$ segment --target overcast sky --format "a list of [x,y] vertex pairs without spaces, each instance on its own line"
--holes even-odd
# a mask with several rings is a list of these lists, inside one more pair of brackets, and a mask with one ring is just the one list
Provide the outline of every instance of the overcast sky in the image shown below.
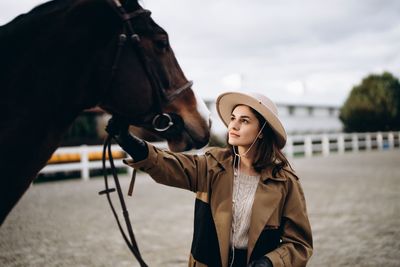
[[[381,73],[386,70],[400,77],[400,0],[303,0],[299,1],[283,0],[279,1],[263,0],[144,0],[141,5],[151,10],[153,19],[169,33],[171,45],[186,76],[194,81],[194,89],[203,97],[209,99],[215,98],[219,93],[229,90],[258,91],[270,96],[274,101],[282,103],[303,103],[341,105],[354,85],[360,83],[361,79],[371,73]],[[0,6],[0,24],[6,23],[18,14],[29,11],[32,7],[45,1],[31,0],[1,1]]]

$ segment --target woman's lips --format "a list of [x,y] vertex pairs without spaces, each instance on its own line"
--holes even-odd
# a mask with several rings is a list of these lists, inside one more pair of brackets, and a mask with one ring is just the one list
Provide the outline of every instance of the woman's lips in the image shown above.
[[240,137],[240,135],[230,132],[229,135],[231,137],[236,137],[234,138]]

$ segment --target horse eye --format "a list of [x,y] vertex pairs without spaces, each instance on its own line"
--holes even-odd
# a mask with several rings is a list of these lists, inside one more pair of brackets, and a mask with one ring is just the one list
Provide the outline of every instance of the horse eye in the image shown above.
[[155,43],[156,47],[161,50],[166,49],[169,47],[169,44],[167,39],[162,39],[160,40],[156,40]]

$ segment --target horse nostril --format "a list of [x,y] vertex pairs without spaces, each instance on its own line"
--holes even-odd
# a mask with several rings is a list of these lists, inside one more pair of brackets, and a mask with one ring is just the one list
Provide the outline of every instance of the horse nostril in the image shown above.
[[209,121],[209,129],[211,129],[212,125],[212,120],[210,116]]

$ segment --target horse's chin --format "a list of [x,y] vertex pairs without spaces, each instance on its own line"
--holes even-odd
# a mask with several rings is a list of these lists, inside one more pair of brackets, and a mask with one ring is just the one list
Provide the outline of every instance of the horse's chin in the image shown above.
[[193,149],[199,149],[207,145],[209,140],[209,138],[208,137],[202,138],[197,138],[193,135],[190,134],[186,131],[179,136],[176,136],[176,139],[167,139],[169,149],[174,152],[180,152],[187,151]]
[[181,152],[191,150],[189,149],[193,148],[184,142],[180,140],[169,140],[168,143],[168,147],[170,151],[177,152]]

